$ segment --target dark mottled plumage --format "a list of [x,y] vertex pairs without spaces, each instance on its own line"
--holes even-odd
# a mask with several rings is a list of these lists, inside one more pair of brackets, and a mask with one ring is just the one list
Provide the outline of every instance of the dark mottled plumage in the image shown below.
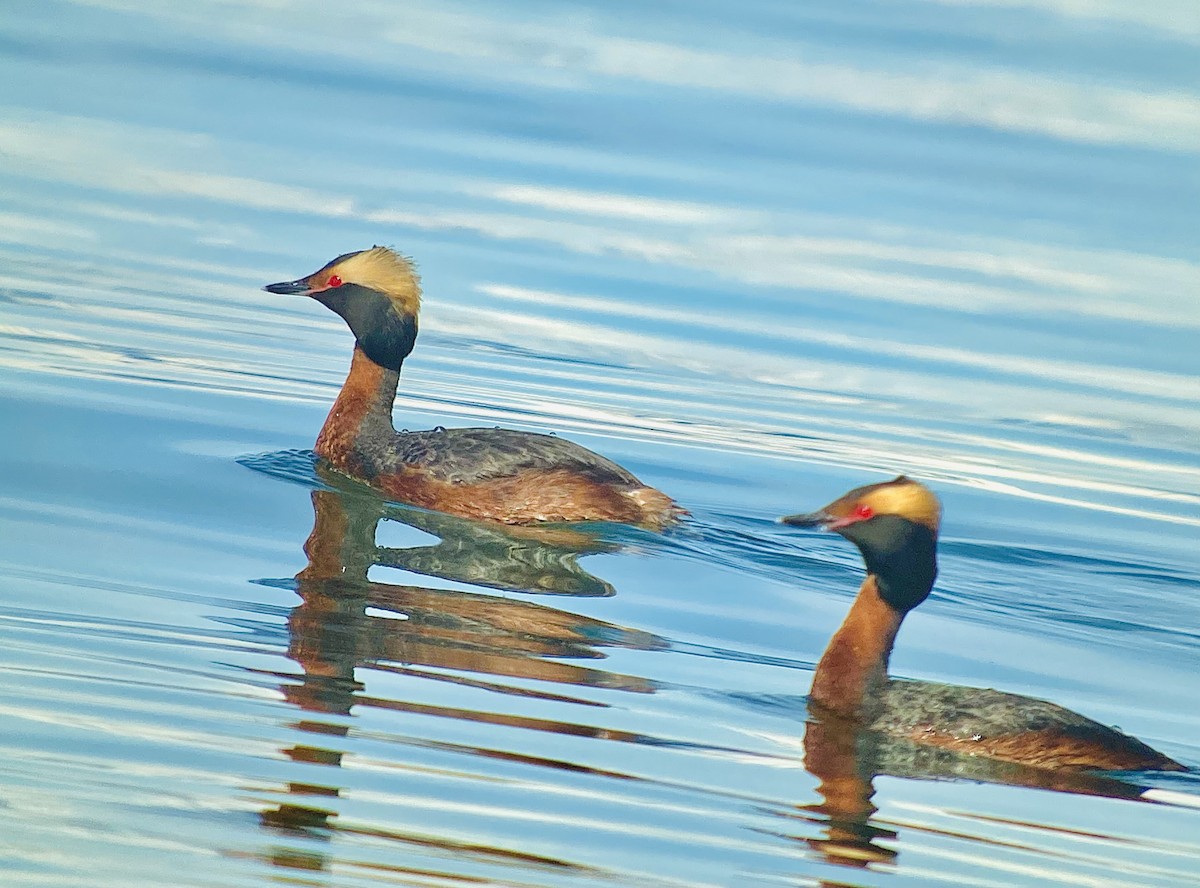
[[1060,767],[1095,766],[1114,770],[1129,769],[1182,770],[1182,766],[1137,739],[1056,704],[1047,701],[991,689],[891,679],[883,690],[882,707],[868,726],[870,730],[953,749],[968,754],[994,755],[998,747],[1021,743],[1023,738],[1036,737],[1043,739],[1042,763]]
[[394,447],[388,459],[397,468],[401,465],[418,466],[437,478],[452,483],[474,483],[531,469],[565,469],[583,474],[600,483],[632,487],[644,486],[635,476],[615,463],[571,441],[548,435],[493,428],[455,428],[396,434]]
[[1044,730],[1051,727],[1104,728],[1099,723],[1050,702],[996,690],[937,683],[890,679],[883,695],[884,707],[870,724],[871,729],[906,735],[935,726],[942,732],[960,739],[1001,736],[1015,732]]

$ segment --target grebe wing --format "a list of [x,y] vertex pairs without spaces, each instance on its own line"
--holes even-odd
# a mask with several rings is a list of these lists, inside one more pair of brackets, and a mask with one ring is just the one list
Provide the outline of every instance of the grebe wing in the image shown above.
[[931,682],[890,679],[884,691],[883,705],[871,728],[892,733],[907,733],[934,725],[939,732],[965,738],[977,735],[992,736],[1039,731],[1054,728],[1104,728],[1094,721],[1056,704],[1042,700],[997,690]]
[[422,469],[438,480],[453,483],[474,483],[541,470],[563,470],[580,473],[598,482],[636,487],[644,486],[635,476],[615,463],[572,442],[555,436],[495,428],[454,428],[404,433],[397,435],[397,458],[404,466]]
[[1075,767],[1096,770],[1185,770],[1184,766],[1131,736],[1048,701],[990,689],[891,679],[883,689],[879,713],[869,726],[872,731],[955,750],[966,755],[981,755],[1043,767]]

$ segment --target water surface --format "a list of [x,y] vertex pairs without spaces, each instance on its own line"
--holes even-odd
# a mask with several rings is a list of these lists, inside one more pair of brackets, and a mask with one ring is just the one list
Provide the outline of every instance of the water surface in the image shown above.
[[[857,588],[860,565],[844,540],[778,527],[775,516],[819,506],[852,486],[907,471],[934,486],[946,505],[939,586],[902,631],[894,673],[1054,699],[1199,767],[1200,507],[1197,257],[1200,20],[1193,3],[1015,2],[593,4],[217,2],[15,2],[0,28],[0,418],[0,671],[0,861],[7,885],[1046,885],[1192,885],[1200,865],[1196,812],[1096,795],[880,770],[869,811],[836,810],[805,763],[805,697],[815,662]],[[307,452],[349,363],[350,334],[319,305],[257,290],[378,242],[416,257],[426,289],[420,341],[402,376],[397,426],[502,425],[564,434],[621,462],[689,507],[693,518],[666,536],[611,526],[524,537],[384,503],[323,473]],[[1196,775],[1141,775],[1126,781],[1200,796]]]

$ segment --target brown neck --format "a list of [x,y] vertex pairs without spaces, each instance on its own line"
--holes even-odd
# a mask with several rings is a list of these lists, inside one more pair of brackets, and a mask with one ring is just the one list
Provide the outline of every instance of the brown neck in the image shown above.
[[395,434],[391,414],[399,377],[398,371],[387,369],[370,360],[356,343],[349,373],[318,437],[315,448],[317,454],[340,469],[362,474],[367,467],[359,465],[363,448],[356,448],[356,444],[375,436],[390,438]]
[[875,576],[868,574],[845,620],[828,645],[816,669],[810,699],[819,709],[844,718],[865,722],[874,717],[879,692],[886,681],[889,656],[904,615],[880,598]]

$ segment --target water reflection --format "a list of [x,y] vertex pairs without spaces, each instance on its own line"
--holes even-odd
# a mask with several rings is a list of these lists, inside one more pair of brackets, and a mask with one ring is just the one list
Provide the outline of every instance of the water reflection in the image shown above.
[[1146,788],[1100,773],[1045,769],[988,759],[954,754],[948,751],[896,740],[868,731],[847,722],[810,720],[805,728],[804,743],[805,768],[818,780],[819,802],[776,813],[818,826],[819,835],[792,836],[830,863],[859,868],[895,862],[900,853],[898,824],[876,818],[874,778],[882,776],[922,780],[962,780],[1136,801]]
[[[370,498],[362,487],[329,470],[323,463],[313,467],[319,479],[339,495],[314,498],[315,527],[305,547],[311,561],[307,573],[320,576],[339,560],[361,580],[366,580],[365,571],[376,565],[396,568],[443,579],[507,591],[559,594],[581,597],[613,596],[613,586],[580,568],[577,560],[582,555],[617,552],[619,546],[579,527],[519,526],[468,520],[444,513],[394,507]],[[437,544],[429,546],[393,547],[375,546],[375,529],[385,517],[438,537]],[[337,552],[325,552],[320,548],[340,540]]]
[[[502,528],[393,506],[358,488],[313,490],[314,524],[304,547],[309,562],[294,579],[300,603],[288,617],[288,654],[302,672],[279,675],[285,700],[305,714],[288,726],[304,738],[281,750],[290,761],[323,768],[324,778],[288,781],[259,813],[260,824],[275,835],[304,841],[303,847],[277,847],[264,856],[272,865],[295,870],[330,870],[335,854],[320,849],[340,834],[384,841],[439,856],[528,869],[615,876],[567,859],[531,853],[518,844],[468,843],[444,829],[423,832],[360,819],[339,821],[345,783],[338,771],[358,738],[346,717],[363,708],[641,745],[690,747],[764,762],[776,756],[675,741],[602,726],[580,717],[548,718],[402,699],[368,690],[369,676],[398,675],[568,706],[555,714],[602,710],[607,705],[582,693],[594,687],[647,695],[659,689],[654,680],[579,664],[603,658],[606,646],[665,651],[670,643],[654,635],[534,602],[480,593],[374,581],[367,574],[379,564],[510,591],[545,591],[576,596],[612,595],[612,586],[578,567],[578,555],[615,548],[580,529]],[[600,768],[578,761],[420,735],[400,738],[402,745],[533,767],[680,791],[708,803],[748,805],[794,827],[754,828],[831,865],[861,869],[892,866],[900,857],[905,832],[915,848],[936,828],[880,818],[874,801],[876,777],[966,780],[1135,800],[1142,788],[1103,775],[1051,771],[972,757],[885,738],[840,722],[811,720],[803,727],[804,767],[817,779],[816,800],[753,798],[712,786]],[[401,548],[378,545],[376,535],[382,521],[399,521],[438,535],[438,544]],[[963,833],[951,837],[975,845],[990,839]],[[1052,827],[1025,824],[1040,833]]]
[[[370,493],[340,489],[313,490],[314,525],[304,547],[309,563],[295,578],[300,602],[288,619],[288,656],[302,667],[301,676],[282,676],[284,699],[310,715],[290,726],[313,737],[282,751],[292,761],[340,768],[345,754],[333,738],[347,738],[351,727],[327,716],[344,716],[363,706],[630,742],[649,739],[625,732],[566,722],[403,701],[368,695],[356,672],[359,667],[561,703],[604,707],[577,694],[548,692],[511,682],[536,682],[652,694],[657,685],[649,679],[581,666],[569,661],[602,659],[601,648],[617,646],[648,650],[666,648],[666,642],[656,636],[532,602],[469,592],[376,582],[367,578],[372,566],[383,565],[504,590],[544,592],[577,596],[612,595],[612,586],[578,567],[579,554],[613,550],[615,546],[578,529],[500,527],[392,506]],[[333,825],[341,790],[332,776],[327,783],[293,782],[286,785],[287,800],[260,812],[263,826],[295,836],[328,838],[335,829],[489,858],[556,867],[574,867],[569,863],[507,849],[464,846],[447,839],[372,828]],[[437,545],[395,549],[375,544],[377,527],[385,519],[399,521],[440,536]],[[271,863],[290,868],[325,869],[324,856],[285,850],[271,856]],[[474,747],[460,750],[485,757],[533,762],[533,757]],[[538,758],[538,764],[580,771],[586,767]]]

